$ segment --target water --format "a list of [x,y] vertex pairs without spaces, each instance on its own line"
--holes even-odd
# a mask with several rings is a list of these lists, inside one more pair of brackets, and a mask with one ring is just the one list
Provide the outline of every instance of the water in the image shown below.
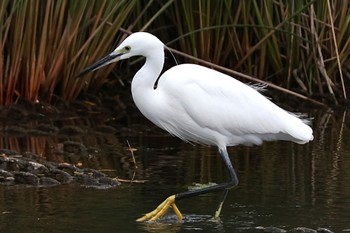
[[[129,127],[123,127],[116,121],[102,118],[67,121],[63,124],[84,125],[91,128],[100,121],[119,129],[115,134],[99,134],[87,133],[82,135],[49,137],[37,136],[14,137],[6,134],[1,138],[2,148],[10,148],[19,151],[32,151],[49,159],[101,169],[110,175],[125,179],[148,180],[144,183],[123,183],[120,187],[109,189],[98,189],[73,185],[62,185],[54,187],[46,187],[0,186],[0,232],[14,233],[19,232],[64,232],[68,233],[83,232],[255,232],[271,231],[281,229],[289,231],[298,227],[303,227],[313,229],[326,228],[335,232],[350,232],[350,154],[349,131],[350,119],[349,113],[316,110],[310,113],[314,117],[313,124],[315,139],[311,144],[299,145],[288,142],[268,142],[259,147],[233,147],[229,151],[240,180],[240,185],[229,192],[219,221],[210,220],[221,197],[221,193],[215,193],[180,201],[177,205],[184,215],[185,219],[183,223],[177,222],[172,212],[158,223],[138,223],[134,221],[143,214],[152,210],[169,195],[185,191],[194,183],[223,182],[227,177],[227,172],[215,148],[186,144],[157,129],[142,118],[128,119]],[[62,143],[67,140],[80,142],[96,151],[88,156],[59,156],[58,151]],[[135,149],[136,169],[126,144],[126,139]]]

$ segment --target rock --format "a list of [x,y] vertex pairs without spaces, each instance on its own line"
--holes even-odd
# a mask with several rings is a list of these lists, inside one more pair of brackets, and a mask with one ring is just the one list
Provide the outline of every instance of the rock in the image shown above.
[[[13,169],[18,169],[17,171],[27,171],[28,163],[28,161],[22,159],[12,158],[11,158],[12,160],[10,161],[13,161],[15,168]],[[17,170],[13,170],[15,171]]]
[[73,175],[77,172],[80,172],[80,169],[73,165],[68,163],[59,163],[57,166],[57,168],[68,173],[72,176],[75,176]]
[[103,173],[97,170],[92,169],[88,168],[85,168],[81,170],[86,174],[87,174],[91,175],[94,178],[99,178],[106,177],[106,174]]
[[317,233],[317,231],[309,228],[303,227],[299,227],[292,229],[291,232],[296,233]]
[[23,172],[19,171],[21,172],[15,172],[13,173],[14,175],[15,182],[21,184],[37,185],[39,185],[39,178],[35,175],[31,173],[27,172]]
[[7,171],[0,169],[0,183],[3,184],[9,185],[14,183],[14,179],[13,174]]
[[287,232],[286,230],[276,227],[271,227],[273,226],[268,227],[264,227],[260,226],[255,229],[258,229],[264,231],[262,232],[277,233],[283,233]]
[[119,186],[121,183],[115,179],[108,177],[102,177],[98,179],[99,184],[103,185],[107,185],[113,187]]
[[49,171],[49,169],[45,166],[42,164],[36,162],[30,161],[27,164],[27,166],[26,171],[27,171],[36,175],[40,174],[43,175],[47,174]]
[[49,177],[58,181],[61,183],[65,184],[70,183],[73,181],[73,177],[68,173],[64,171],[57,169],[51,169],[48,175],[48,177]]
[[[20,171],[20,167],[19,163],[17,159],[12,157],[0,157],[0,169],[2,169],[8,171]],[[22,165],[23,167],[23,163],[21,163]]]
[[40,180],[40,185],[45,186],[53,186],[61,184],[60,182],[52,178],[48,177],[41,177]]
[[93,186],[98,185],[98,183],[96,179],[92,176],[88,174],[82,173],[76,173],[74,177],[74,179],[76,182],[81,184],[85,186]]
[[332,233],[334,232],[330,230],[325,228],[319,228],[315,231],[317,231],[317,233]]
[[[57,163],[43,160],[40,156],[29,154],[25,156],[8,157],[5,155],[0,155],[0,184],[7,185],[15,185],[22,184],[36,186],[51,186],[70,183],[74,182],[84,186],[104,189],[114,187],[120,185],[118,181],[108,177],[107,175],[100,171],[88,168],[81,169],[69,163]],[[77,143],[76,145],[83,151],[85,147],[82,148],[81,144]]]
[[12,173],[9,172],[5,170],[0,169],[0,176],[3,177],[13,177]]

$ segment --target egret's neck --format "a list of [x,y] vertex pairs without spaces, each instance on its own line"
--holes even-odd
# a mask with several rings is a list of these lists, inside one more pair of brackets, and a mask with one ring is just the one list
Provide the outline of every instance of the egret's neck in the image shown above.
[[152,51],[151,54],[145,56],[146,58],[145,64],[142,67],[135,75],[132,81],[131,87],[132,95],[134,102],[144,115],[147,115],[146,111],[155,106],[157,101],[156,95],[158,89],[154,90],[154,85],[158,78],[163,68],[164,62],[164,51],[162,47],[157,51]]
[[145,63],[142,67],[135,75],[132,81],[132,91],[133,97],[137,92],[141,92],[153,90],[154,85],[158,78],[163,68],[164,62],[164,50],[162,49],[157,52],[151,52],[153,53],[148,55],[147,54]]

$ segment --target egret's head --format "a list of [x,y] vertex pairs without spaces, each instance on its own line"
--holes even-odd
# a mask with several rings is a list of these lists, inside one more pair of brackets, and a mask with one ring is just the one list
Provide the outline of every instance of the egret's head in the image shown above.
[[159,51],[163,51],[164,47],[163,43],[155,36],[149,33],[145,32],[137,32],[132,34],[123,41],[123,42],[111,53],[116,55],[120,54],[119,60],[120,58],[120,60],[129,58],[135,56],[143,56],[147,57],[157,53]]
[[157,55],[159,52],[163,52],[164,45],[158,38],[153,35],[149,33],[143,32],[136,32],[127,37],[116,49],[105,57],[83,70],[77,77],[80,77],[90,72],[98,69],[108,64],[135,56],[143,56],[148,57],[153,55]]

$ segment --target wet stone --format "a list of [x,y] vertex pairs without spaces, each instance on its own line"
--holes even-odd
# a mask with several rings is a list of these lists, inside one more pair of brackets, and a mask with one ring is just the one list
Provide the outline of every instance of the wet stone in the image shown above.
[[73,176],[76,172],[80,172],[80,169],[75,166],[71,164],[65,163],[61,163],[57,165],[57,168],[63,171],[68,173],[69,174]]
[[48,177],[49,177],[58,181],[65,184],[70,183],[73,181],[73,177],[68,173],[64,171],[57,169],[52,169],[49,173]]
[[60,182],[52,178],[48,177],[41,177],[40,180],[40,185],[43,186],[53,186],[61,184]]
[[49,169],[45,166],[39,163],[31,161],[30,160],[27,164],[27,168],[26,169],[27,171],[37,175],[40,174],[47,174],[49,171]]
[[263,230],[261,231],[263,232],[274,233],[286,233],[287,231],[283,229],[276,227],[264,227],[260,226],[255,229]]
[[97,180],[92,177],[91,175],[83,173],[76,173],[74,177],[74,180],[79,183],[86,186],[98,185],[98,184]]
[[0,169],[3,169],[9,171],[18,171],[20,170],[18,162],[18,160],[14,158],[8,157],[0,157]]
[[28,165],[28,161],[27,161],[20,159],[14,159],[13,161],[16,167],[16,169],[17,167],[19,171],[25,171],[27,169]]
[[6,169],[7,167],[7,161],[6,157],[2,156],[0,156],[0,169],[8,170]]
[[332,233],[334,232],[330,230],[325,228],[319,228],[315,231],[318,233]]
[[94,178],[101,178],[106,176],[107,175],[97,170],[86,168],[85,168],[81,170],[86,174],[89,174],[90,175]]
[[5,184],[10,185],[15,184],[15,178],[13,177],[6,177],[3,182]]
[[0,183],[7,184],[11,184],[15,181],[14,180],[13,174],[7,171],[0,169]]
[[35,186],[39,184],[39,178],[35,175],[31,173],[27,172],[14,172],[14,178],[16,183],[22,184],[35,185]]
[[291,232],[296,233],[317,233],[317,231],[309,228],[303,227],[296,227],[298,228],[294,228]]
[[30,154],[26,156],[17,155],[16,157],[8,157],[4,154],[0,156],[0,185],[12,185],[49,186],[72,183],[82,185],[87,187],[102,188],[104,189],[114,187],[120,185],[119,182],[111,178],[107,177],[107,175],[100,171],[88,168],[78,168],[72,164],[68,163],[57,163],[50,161],[42,161],[43,159],[38,156]]
[[12,173],[9,172],[4,170],[0,169],[0,177],[6,177],[4,178],[9,177],[13,177]]
[[120,182],[115,179],[108,177],[102,177],[98,179],[99,184],[104,185],[113,186],[111,187],[119,186],[120,184]]
[[49,161],[42,161],[41,163],[49,169],[49,171],[53,170],[57,168],[57,163]]

